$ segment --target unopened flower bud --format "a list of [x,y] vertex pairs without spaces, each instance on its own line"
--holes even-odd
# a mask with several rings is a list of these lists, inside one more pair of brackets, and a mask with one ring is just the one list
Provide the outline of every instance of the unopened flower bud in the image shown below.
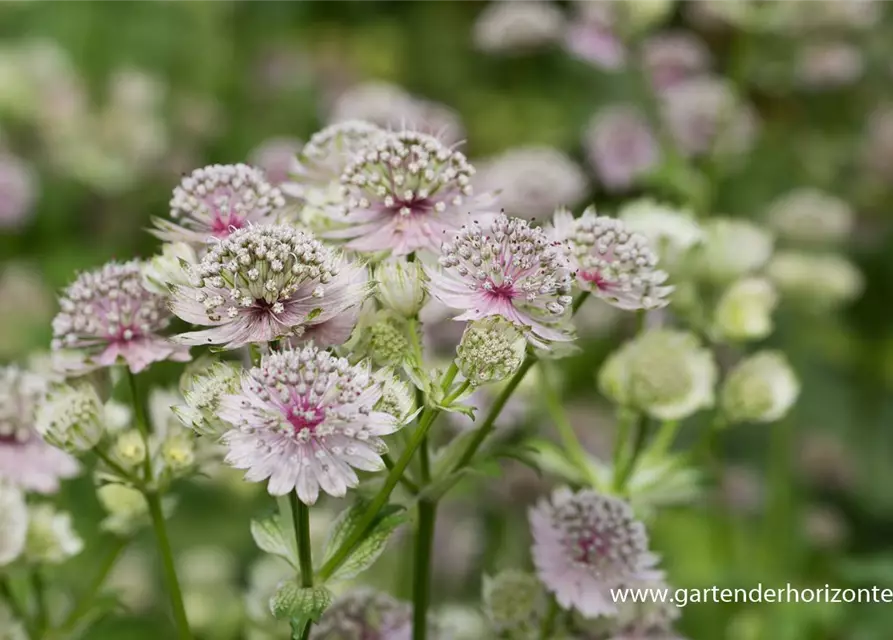
[[715,311],[714,323],[717,334],[723,338],[734,341],[759,340],[769,335],[773,328],[771,315],[777,303],[777,295],[774,288],[770,282],[762,278],[751,277],[740,280],[731,285],[720,298]]
[[179,473],[187,469],[193,465],[195,461],[195,445],[189,432],[171,434],[164,441],[161,448],[161,453],[162,459],[167,467],[175,474]]
[[135,467],[143,462],[147,453],[146,446],[142,436],[138,430],[132,429],[121,434],[118,438],[114,445],[113,451],[116,458],[127,466]]
[[457,348],[457,363],[460,371],[473,385],[504,380],[515,373],[524,359],[527,342],[524,335],[516,326],[499,316],[492,316],[481,320],[469,323]]
[[350,341],[345,345],[356,359],[368,357],[375,364],[379,366],[398,366],[408,358],[412,351],[409,339],[409,326],[405,319],[388,310],[362,314],[359,322]]
[[851,301],[859,296],[864,286],[864,279],[860,271],[845,257],[834,254],[812,254],[789,251],[780,253],[772,259],[767,268],[767,275],[785,299],[789,298],[804,307],[814,310],[824,310],[836,307]]
[[747,358],[741,362],[728,374],[721,393],[721,406],[726,417],[731,423],[746,422],[758,422],[765,423],[777,421],[786,415],[799,395],[800,385],[795,373],[783,353],[775,351],[763,351]]
[[714,401],[714,389],[717,373],[711,351],[703,347],[694,335],[686,332],[663,329],[655,329],[647,332],[626,343],[609,357],[599,373],[599,384],[604,394],[621,406],[640,411],[660,420],[676,420],[686,418],[699,410],[712,406]]
[[391,369],[383,368],[378,370],[373,374],[373,378],[379,381],[382,387],[382,396],[374,408],[379,411],[390,414],[402,422],[411,415],[415,408],[415,402],[413,390],[409,383],[397,377]]
[[29,520],[24,555],[25,559],[33,563],[59,564],[79,553],[83,547],[83,541],[74,531],[72,527],[72,519],[70,513],[57,511],[51,504],[39,504],[29,509]]
[[762,228],[748,221],[724,218],[716,218],[705,222],[704,227],[706,234],[704,242],[701,246],[696,264],[700,276],[709,281],[723,283],[753,272],[763,266],[770,258],[773,246],[772,236]]
[[483,590],[484,610],[496,633],[525,638],[534,630],[538,628],[538,618],[542,614],[546,599],[544,587],[534,575],[516,570],[507,570],[493,577],[485,576],[483,582]]
[[182,381],[181,385],[186,404],[172,407],[172,411],[183,424],[200,435],[213,436],[220,435],[229,428],[229,424],[219,419],[220,400],[225,395],[237,393],[240,385],[240,378],[238,370],[229,364],[217,362],[198,375],[194,375]]
[[114,534],[124,536],[133,533],[141,524],[148,512],[148,506],[142,493],[136,489],[120,484],[105,484],[96,491],[100,502],[108,514],[101,524],[101,528]]
[[169,295],[171,285],[182,285],[186,286],[190,284],[187,272],[183,267],[183,263],[194,265],[198,262],[198,257],[192,246],[185,242],[165,243],[162,247],[162,253],[155,256],[144,262],[141,267],[143,287],[154,293],[165,296]]
[[59,448],[72,453],[87,451],[93,448],[102,437],[104,409],[101,401],[94,387],[85,381],[69,386],[60,386],[51,391],[48,398],[38,409],[35,426],[46,441]]
[[424,285],[424,273],[419,261],[410,262],[399,259],[391,259],[383,262],[374,270],[374,280],[378,282],[376,296],[385,307],[404,317],[410,317],[417,314],[425,302],[426,292]]
[[793,191],[782,196],[771,204],[766,217],[767,224],[781,237],[805,244],[829,244],[841,241],[849,235],[854,224],[854,214],[852,208],[844,201],[829,194],[810,188],[801,188]]

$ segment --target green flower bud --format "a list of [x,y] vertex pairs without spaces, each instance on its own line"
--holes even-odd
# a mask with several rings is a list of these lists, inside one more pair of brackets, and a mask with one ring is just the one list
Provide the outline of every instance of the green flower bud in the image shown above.
[[116,535],[123,536],[130,535],[143,525],[148,513],[148,506],[142,493],[136,489],[120,484],[107,484],[96,490],[100,502],[108,514],[101,524],[101,528]]
[[188,243],[179,242],[175,243],[165,243],[162,247],[162,253],[147,260],[141,266],[143,286],[150,291],[159,295],[169,295],[171,285],[189,285],[189,280],[187,274],[182,263],[195,264],[199,261],[194,249]]
[[727,289],[718,302],[714,316],[714,329],[719,337],[733,341],[742,341],[762,339],[770,334],[773,328],[771,315],[777,303],[777,296],[774,288],[770,282],[761,278],[746,278],[736,282]]
[[746,422],[758,422],[765,423],[777,421],[786,415],[797,399],[800,389],[799,381],[783,353],[775,351],[763,351],[744,359],[727,376],[721,394],[721,404],[724,415],[731,423]]
[[403,422],[410,416],[415,409],[414,388],[408,383],[398,378],[392,370],[384,368],[376,371],[372,376],[382,384],[382,396],[376,405],[375,409],[391,415]]
[[404,317],[408,318],[417,314],[424,304],[426,296],[426,291],[424,285],[424,273],[420,261],[410,262],[406,260],[390,259],[379,264],[374,270],[373,277],[377,282],[376,296],[384,307]]
[[513,637],[528,638],[534,630],[539,628],[539,619],[545,610],[546,594],[542,585],[534,575],[516,570],[507,570],[493,577],[483,576],[483,592],[484,610],[495,632]]
[[608,358],[599,374],[599,384],[604,394],[623,407],[643,412],[659,420],[678,420],[689,416],[701,409],[708,408],[714,404],[714,390],[717,374],[716,367],[710,350],[702,347],[697,337],[687,332],[664,329],[655,329],[640,335],[625,344]]
[[369,357],[376,366],[398,366],[408,359],[412,351],[409,328],[407,321],[391,311],[384,310],[376,312],[364,312],[350,340],[344,347],[357,359]]
[[513,375],[524,360],[527,342],[520,330],[513,324],[498,316],[492,316],[482,320],[470,322],[467,327],[457,348],[457,362],[460,372],[474,385],[504,380]]
[[142,436],[138,430],[131,429],[122,433],[116,441],[113,447],[113,451],[114,457],[126,466],[131,467],[135,467],[143,463],[147,454],[145,443]]
[[72,453],[91,450],[103,436],[103,424],[104,410],[103,405],[94,387],[85,381],[69,386],[60,386],[52,389],[46,401],[38,408],[35,426],[46,441],[59,448]]
[[197,375],[184,376],[181,385],[186,404],[172,407],[172,411],[183,424],[200,435],[219,436],[232,426],[218,418],[221,398],[225,395],[236,393],[240,386],[239,370],[229,364],[217,362]]
[[768,261],[772,253],[773,238],[767,231],[749,221],[723,218],[714,218],[704,223],[705,241],[699,248],[695,262],[695,267],[699,276],[708,281],[719,283],[729,282],[759,269]]
[[819,311],[833,308],[854,300],[860,295],[864,285],[863,276],[853,264],[842,256],[831,254],[809,254],[797,252],[784,252],[776,255],[767,267],[767,275],[784,297],[788,298],[804,307]]
[[59,512],[50,504],[38,504],[29,509],[29,520],[24,552],[24,556],[27,561],[34,563],[59,564],[79,553],[83,547],[83,542],[73,530],[71,515],[66,512]]
[[183,472],[191,467],[195,462],[195,445],[192,434],[188,432],[169,434],[167,438],[163,441],[161,448],[161,457],[167,468],[175,475]]

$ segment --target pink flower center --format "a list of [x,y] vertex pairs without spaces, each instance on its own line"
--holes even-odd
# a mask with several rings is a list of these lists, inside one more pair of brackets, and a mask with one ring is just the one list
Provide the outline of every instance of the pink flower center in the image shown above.
[[579,274],[584,281],[594,284],[599,290],[606,290],[611,284],[597,271],[581,271]]
[[491,298],[510,300],[517,296],[517,292],[512,283],[504,282],[497,284],[488,278],[483,286],[484,290]]
[[137,327],[131,325],[129,326],[120,326],[115,333],[109,336],[110,340],[113,342],[129,342],[142,336],[141,333]]
[[578,539],[577,546],[579,550],[579,554],[575,559],[580,562],[590,562],[593,555],[599,556],[603,556],[607,553],[609,545],[604,539],[594,535],[590,535]]
[[408,200],[396,199],[396,203],[389,210],[394,214],[404,216],[427,215],[433,208],[433,202],[427,198],[415,198]]
[[287,418],[289,424],[293,427],[295,436],[306,429],[313,435],[316,429],[325,419],[325,412],[323,408],[318,406],[298,405],[290,407]]
[[214,236],[220,238],[226,238],[235,230],[242,228],[244,221],[236,215],[232,214],[225,217],[219,214],[215,216],[211,226],[211,231]]

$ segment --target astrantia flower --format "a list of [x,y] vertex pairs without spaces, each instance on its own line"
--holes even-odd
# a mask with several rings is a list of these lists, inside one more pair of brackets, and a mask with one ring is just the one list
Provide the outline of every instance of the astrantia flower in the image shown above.
[[60,479],[74,476],[79,469],[74,459],[66,453],[46,443],[33,428],[36,410],[46,395],[47,383],[41,376],[12,367],[0,368],[0,481],[6,481],[25,490],[43,493],[52,493],[58,490]]
[[83,541],[73,529],[71,513],[59,511],[51,504],[38,504],[29,509],[29,521],[25,547],[23,555],[27,561],[36,563],[59,564],[76,555],[83,549]]
[[646,237],[651,245],[658,253],[662,262],[675,263],[690,249],[703,241],[704,233],[691,211],[680,209],[645,198],[633,201],[621,208],[617,216],[625,225],[629,231],[639,233]]
[[813,244],[831,244],[845,239],[852,230],[855,221],[852,207],[844,201],[834,196],[812,188],[800,188],[787,193],[775,200],[770,206],[766,215],[766,223],[782,237],[798,242]]
[[613,70],[620,68],[626,61],[626,50],[623,42],[617,32],[617,13],[612,3],[602,2],[578,2],[579,16],[568,28],[565,38],[565,46],[572,55],[599,68]]
[[308,327],[322,323],[361,303],[372,286],[356,277],[361,268],[355,264],[344,264],[342,257],[320,243],[311,234],[286,225],[269,225],[240,229],[214,245],[191,272],[191,285],[173,287],[171,306],[173,313],[190,323],[211,328],[177,336],[176,340],[184,344],[221,344],[229,350],[251,343],[262,343],[289,336],[301,336]]
[[757,277],[748,277],[735,282],[724,292],[717,303],[714,315],[714,328],[719,337],[734,341],[759,340],[769,335],[773,327],[771,315],[778,301],[776,290],[768,280]]
[[772,235],[763,228],[747,220],[724,218],[719,217],[708,220],[704,224],[705,238],[698,251],[696,263],[699,276],[707,280],[719,283],[727,282],[755,271],[765,265],[772,253],[774,241]]
[[170,206],[170,215],[173,220],[153,219],[156,228],[152,233],[164,241],[175,242],[181,241],[204,245],[210,238],[225,238],[234,231],[252,225],[269,223],[275,221],[275,212],[285,206],[285,201],[279,189],[272,186],[260,170],[243,164],[229,165],[211,165],[197,169],[184,179],[174,190]]
[[540,578],[562,607],[577,609],[585,618],[617,614],[617,608],[609,590],[627,585],[632,581],[645,580],[658,573],[653,568],[658,559],[648,550],[648,538],[644,525],[636,519],[630,506],[625,501],[586,490],[574,493],[567,489],[559,489],[553,493],[551,501],[543,500],[530,510],[529,516],[533,537],[533,560]]
[[222,397],[237,392],[240,386],[239,369],[227,363],[216,362],[201,373],[189,375],[185,373],[180,385],[187,404],[174,406],[171,409],[176,417],[187,427],[192,429],[201,435],[220,435],[229,427],[218,415]]
[[474,385],[504,380],[514,374],[523,362],[526,349],[526,340],[520,330],[509,321],[499,316],[492,316],[468,324],[457,350],[457,362],[460,372]]
[[510,149],[499,156],[488,161],[480,167],[474,183],[489,191],[498,193],[501,206],[517,216],[528,219],[547,216],[559,206],[573,207],[583,199],[588,189],[587,179],[581,168],[567,154],[556,148],[545,146],[531,146]]
[[667,329],[653,329],[639,335],[622,346],[608,357],[599,373],[599,384],[604,394],[619,405],[643,412],[661,420],[677,420],[685,418],[699,410],[713,406],[717,370],[710,350],[703,347],[693,334]]
[[404,255],[422,249],[436,250],[449,233],[457,231],[469,214],[484,213],[491,200],[489,196],[474,197],[471,179],[475,171],[461,152],[449,148],[432,136],[410,131],[405,131],[381,138],[349,162],[340,178],[345,201],[340,211],[333,219],[344,228],[328,236],[350,239],[346,247],[359,251],[373,252],[390,250],[396,255]]
[[555,240],[565,244],[572,263],[576,271],[576,279],[579,286],[619,308],[629,310],[660,308],[668,304],[667,296],[672,292],[672,287],[663,285],[667,277],[666,273],[657,268],[658,258],[649,246],[646,238],[639,234],[630,232],[620,220],[606,216],[598,216],[593,207],[588,207],[580,218],[574,219],[570,211],[562,210],[556,211],[552,233]]
[[656,167],[660,159],[660,151],[658,142],[642,113],[635,106],[624,104],[607,106],[592,117],[587,127],[583,142],[589,162],[595,170],[600,181],[608,191],[617,191],[628,189],[638,180]]
[[865,73],[866,61],[860,47],[846,42],[819,42],[803,45],[797,56],[795,74],[800,84],[810,89],[820,90],[842,88],[855,82]]
[[703,42],[689,33],[681,31],[656,34],[643,42],[642,56],[653,86],[658,90],[664,89],[686,79],[706,71],[710,63],[710,51]]
[[409,640],[412,636],[412,610],[409,604],[399,601],[384,593],[365,588],[359,588],[351,591],[342,596],[329,607],[311,631],[310,638],[314,640]]
[[424,272],[420,261],[409,262],[404,259],[390,259],[381,262],[374,271],[373,276],[376,282],[376,296],[383,306],[407,318],[417,314],[423,306],[426,299],[426,291],[424,285]]
[[814,254],[791,251],[784,251],[774,256],[767,266],[766,271],[768,277],[776,286],[783,296],[809,309],[822,310],[833,308],[847,303],[859,297],[864,287],[864,277],[857,267],[844,256],[830,253]]
[[18,558],[24,547],[27,529],[28,515],[25,501],[20,489],[0,480],[0,483],[0,532],[0,568]]
[[495,632],[508,635],[508,637],[531,638],[533,633],[539,630],[542,616],[546,607],[546,595],[542,584],[534,575],[516,570],[506,570],[493,577],[484,576],[482,594],[484,611]]
[[473,35],[475,46],[480,50],[493,53],[521,53],[541,48],[554,42],[560,37],[564,22],[563,13],[553,3],[535,0],[527,2],[491,2],[480,14],[475,22]]
[[49,443],[71,453],[87,451],[93,448],[103,435],[103,405],[94,387],[89,382],[78,382],[72,385],[62,385],[53,389],[38,409],[36,417],[36,429]]
[[171,342],[158,334],[167,327],[172,318],[166,299],[145,289],[142,283],[142,266],[138,260],[125,263],[110,262],[98,270],[83,273],[65,290],[59,304],[61,309],[53,321],[53,336],[52,347],[56,354],[57,367],[71,373],[81,373],[99,367],[112,366],[122,359],[135,374],[154,362],[167,359],[182,361],[189,359],[188,350]]
[[796,401],[800,391],[800,384],[794,371],[783,353],[775,351],[763,351],[750,356],[738,364],[728,375],[724,383],[721,398],[721,402],[724,414],[730,422],[774,422],[785,416]]
[[358,479],[352,467],[368,471],[377,471],[385,467],[380,455],[387,449],[380,437],[394,432],[399,425],[392,415],[372,409],[382,396],[382,385],[371,376],[368,366],[351,364],[344,358],[338,358],[313,346],[308,346],[301,349],[270,353],[262,358],[260,366],[253,368],[243,376],[241,392],[221,399],[220,417],[236,427],[223,435],[222,440],[229,450],[226,461],[234,467],[247,470],[246,480],[257,482],[269,478],[268,490],[273,495],[284,495],[296,489],[301,500],[309,505],[315,502],[320,489],[333,496],[344,496],[348,488],[357,487]]
[[477,222],[464,226],[454,239],[443,244],[439,260],[440,270],[426,267],[430,293],[448,307],[465,311],[454,320],[478,320],[492,316],[501,316],[513,324],[530,328],[528,339],[539,347],[550,341],[569,341],[574,338],[560,323],[565,319],[571,304],[571,273],[561,247],[550,241],[544,231],[530,226],[527,221],[499,214],[489,226],[482,228]]

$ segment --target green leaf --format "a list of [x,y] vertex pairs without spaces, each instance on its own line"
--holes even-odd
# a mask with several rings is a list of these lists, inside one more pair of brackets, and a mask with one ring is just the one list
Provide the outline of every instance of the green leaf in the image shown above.
[[585,479],[577,468],[566,456],[560,447],[549,441],[541,439],[531,439],[524,442],[524,446],[531,451],[527,456],[540,469],[563,478],[570,482],[581,484],[586,483]]
[[379,518],[368,534],[352,551],[345,561],[332,577],[333,580],[344,580],[352,578],[369,568],[385,550],[388,540],[397,527],[407,521],[408,515],[405,510],[399,507],[393,507],[390,512]]
[[317,621],[333,600],[333,594],[324,586],[302,587],[292,580],[287,580],[279,584],[276,591],[270,600],[270,611],[276,619],[290,619],[294,625],[302,630],[304,625],[309,621]]
[[274,514],[262,519],[255,519],[251,521],[250,530],[256,545],[263,551],[284,558],[294,567],[298,567],[297,551],[294,546],[284,534],[279,516]]

